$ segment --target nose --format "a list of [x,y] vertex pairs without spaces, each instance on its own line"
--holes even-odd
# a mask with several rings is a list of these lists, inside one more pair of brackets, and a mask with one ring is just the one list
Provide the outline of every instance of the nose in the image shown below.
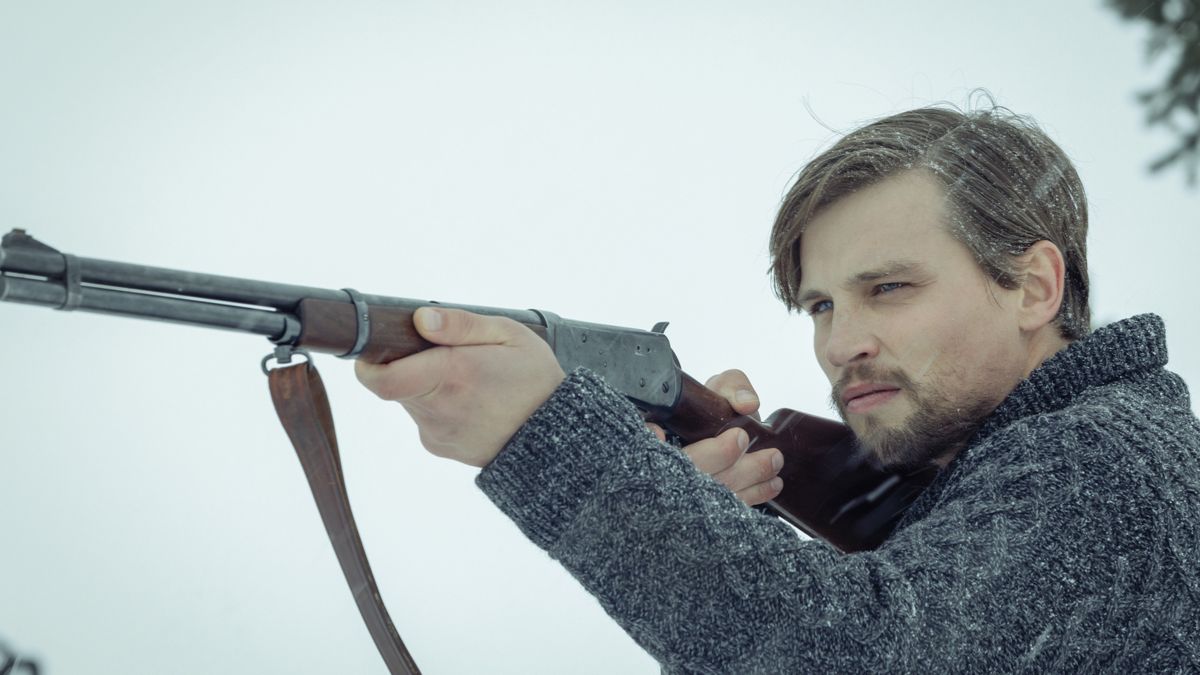
[[879,344],[874,332],[864,319],[856,314],[834,311],[823,346],[825,359],[832,366],[840,368],[875,358],[878,354]]

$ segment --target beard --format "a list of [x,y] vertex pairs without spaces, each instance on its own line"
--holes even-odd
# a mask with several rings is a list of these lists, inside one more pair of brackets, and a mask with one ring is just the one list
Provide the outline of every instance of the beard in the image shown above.
[[[863,366],[846,371],[833,388],[831,399],[840,416],[855,432],[859,444],[877,458],[884,467],[893,470],[915,470],[950,461],[964,447],[998,404],[993,399],[973,392],[954,400],[933,383],[918,385],[902,371],[890,371],[871,366]],[[896,387],[911,400],[913,410],[900,424],[888,425],[875,414],[862,415],[852,425],[842,400],[842,393],[850,383],[865,381],[884,383]]]

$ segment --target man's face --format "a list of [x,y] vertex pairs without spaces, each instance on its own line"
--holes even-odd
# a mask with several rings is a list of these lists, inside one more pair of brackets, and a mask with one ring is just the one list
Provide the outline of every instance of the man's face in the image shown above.
[[833,385],[834,405],[862,442],[889,466],[922,466],[951,459],[985,418],[1025,375],[1028,350],[1016,318],[1017,292],[1004,289],[986,276],[967,248],[948,233],[950,210],[942,187],[927,173],[912,171],[890,177],[833,203],[812,220],[801,239],[800,304],[814,320],[816,357]]

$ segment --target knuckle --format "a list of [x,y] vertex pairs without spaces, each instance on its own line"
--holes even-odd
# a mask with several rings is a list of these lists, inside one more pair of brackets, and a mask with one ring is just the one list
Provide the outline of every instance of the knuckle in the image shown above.
[[464,323],[462,334],[468,344],[498,344],[508,342],[521,325],[511,318],[505,317],[480,315],[463,311]]
[[729,369],[722,374],[734,381],[747,383],[748,385],[749,381],[748,376],[740,369]]
[[711,439],[706,439],[689,444],[683,447],[681,450],[695,462],[701,462],[706,460],[712,453],[711,446],[712,446]]
[[376,396],[385,401],[395,401],[402,400],[401,392],[398,391],[398,387],[389,380],[382,380],[367,386]]
[[780,495],[783,489],[783,480],[774,480],[768,484],[766,491],[767,497],[763,500],[772,499]]
[[477,316],[473,314],[460,310],[455,310],[451,312],[447,312],[449,326],[453,328],[455,333],[461,335],[472,335],[476,329],[477,323]]
[[778,496],[782,490],[782,486],[771,483],[765,483],[759,486],[758,503],[762,503],[770,500]]
[[756,453],[757,473],[758,480],[767,481],[774,477],[777,473],[773,465],[774,451],[764,451]]
[[374,373],[371,365],[361,360],[356,360],[354,364],[354,372],[357,379],[361,384],[366,385]]
[[522,332],[523,325],[511,318],[503,317],[495,317],[492,332],[496,342],[505,343],[512,343],[523,337]]
[[457,384],[462,379],[462,360],[453,348],[439,347],[430,351],[430,362],[428,368],[429,377],[426,378],[423,390],[412,394],[413,398],[426,400],[449,393],[453,393]]
[[764,503],[779,495],[782,486],[777,486],[769,482],[762,482],[737,493],[739,497],[747,504],[752,506]]
[[389,401],[398,401],[403,399],[405,393],[402,388],[403,382],[400,378],[394,377],[390,377],[386,374],[381,374],[380,376],[371,378],[369,382],[364,382],[368,389],[381,399]]
[[706,383],[707,387],[718,393],[732,403],[737,404],[745,402],[737,399],[738,393],[744,390],[748,390],[756,395],[755,391],[745,373],[739,369],[729,369],[715,376]]
[[737,369],[728,369],[709,378],[706,383],[707,387],[717,390],[738,383],[738,377],[745,378],[744,373]]
[[730,438],[724,440],[719,449],[718,456],[724,462],[724,466],[727,467],[734,465],[742,456],[743,452],[737,443],[734,436],[730,434]]
[[[494,317],[496,337],[497,341],[523,344],[527,338],[536,338],[535,334],[523,324],[513,319],[506,317]],[[542,340],[536,339],[533,343],[544,345],[549,348]]]
[[386,385],[386,378],[382,378],[379,366],[369,366],[358,360],[355,365],[355,375],[360,384],[380,398],[385,398],[384,393]]

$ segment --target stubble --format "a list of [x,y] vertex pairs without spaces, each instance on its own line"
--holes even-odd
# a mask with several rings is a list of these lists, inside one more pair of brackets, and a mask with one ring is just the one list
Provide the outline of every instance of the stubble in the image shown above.
[[[918,385],[902,371],[886,370],[871,366],[862,366],[846,371],[832,389],[831,400],[842,419],[855,431],[859,443],[873,454],[886,467],[893,470],[913,470],[948,462],[963,448],[995,408],[996,402],[979,395],[967,395],[954,400],[932,382]],[[911,402],[912,412],[899,423],[885,423],[878,414],[855,415],[852,422],[842,402],[842,392],[853,382],[875,382],[897,387]]]

